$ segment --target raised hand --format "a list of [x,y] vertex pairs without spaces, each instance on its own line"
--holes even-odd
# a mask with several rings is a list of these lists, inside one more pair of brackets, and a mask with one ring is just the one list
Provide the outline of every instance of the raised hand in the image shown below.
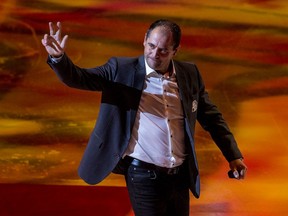
[[48,53],[50,55],[53,57],[59,57],[63,55],[65,51],[66,43],[67,43],[68,35],[66,35],[62,38],[61,34],[62,28],[61,23],[59,22],[57,22],[57,28],[55,28],[53,23],[51,22],[49,22],[50,35],[46,34],[44,36],[42,40],[41,41],[43,45]]

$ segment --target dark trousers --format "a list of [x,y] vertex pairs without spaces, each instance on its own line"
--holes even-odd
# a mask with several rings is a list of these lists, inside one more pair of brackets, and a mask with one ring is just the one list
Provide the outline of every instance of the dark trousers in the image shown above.
[[130,199],[135,215],[136,216],[189,216],[189,197],[188,176],[187,169],[182,166],[177,174],[166,174],[166,173],[132,165],[130,165],[127,172],[125,176],[127,186],[129,193]]

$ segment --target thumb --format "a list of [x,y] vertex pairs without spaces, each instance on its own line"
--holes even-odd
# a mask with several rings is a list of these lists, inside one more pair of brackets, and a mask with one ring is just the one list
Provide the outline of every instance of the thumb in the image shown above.
[[65,50],[67,43],[68,39],[68,35],[65,35],[62,40],[60,46],[61,46],[63,50]]

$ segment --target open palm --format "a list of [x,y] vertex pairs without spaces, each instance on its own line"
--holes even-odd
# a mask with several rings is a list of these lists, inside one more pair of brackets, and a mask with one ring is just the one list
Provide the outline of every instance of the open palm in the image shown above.
[[62,56],[65,50],[66,44],[68,37],[68,35],[65,35],[62,39],[61,33],[62,29],[61,24],[60,22],[57,22],[57,28],[55,28],[53,23],[51,22],[49,22],[50,35],[46,34],[44,36],[42,40],[41,41],[43,45],[48,53],[50,55],[54,57],[58,57]]

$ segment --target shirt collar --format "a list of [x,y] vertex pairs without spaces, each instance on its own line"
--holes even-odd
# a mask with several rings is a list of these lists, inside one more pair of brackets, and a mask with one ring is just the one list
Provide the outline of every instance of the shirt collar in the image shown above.
[[[146,72],[146,76],[153,72],[155,72],[155,70],[149,67],[149,64],[148,66],[147,62],[145,58],[145,64]],[[173,60],[172,59],[173,71],[172,75],[176,74],[176,73]]]

